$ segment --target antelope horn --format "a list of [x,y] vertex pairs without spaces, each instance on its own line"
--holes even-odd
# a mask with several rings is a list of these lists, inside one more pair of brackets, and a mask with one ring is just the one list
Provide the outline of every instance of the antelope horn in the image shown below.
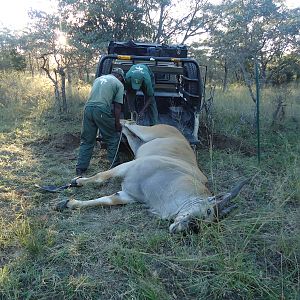
[[220,198],[219,202],[218,200],[216,205],[217,207],[217,211],[221,213],[225,208],[230,202],[233,199],[238,195],[243,186],[249,182],[250,180],[250,178],[249,178],[240,182],[227,193],[219,196],[216,196],[216,200],[218,198]]
[[231,190],[231,191],[224,196],[223,200],[227,201],[226,202],[231,200],[235,198],[237,196],[244,185],[250,182],[250,178],[246,179],[240,182],[234,187]]

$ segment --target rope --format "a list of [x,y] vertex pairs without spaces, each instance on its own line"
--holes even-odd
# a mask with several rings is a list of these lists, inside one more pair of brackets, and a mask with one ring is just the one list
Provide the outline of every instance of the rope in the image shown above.
[[131,117],[132,117],[131,121],[135,121],[138,126],[139,116],[137,112],[138,111],[133,111],[132,113],[131,111]]
[[[123,134],[123,129],[120,134],[120,135],[116,151],[114,157],[114,158],[109,168],[109,170],[112,168],[116,160],[118,152],[119,152],[119,150],[122,138],[124,133]],[[135,111],[133,111],[132,114],[132,120],[129,121],[135,121],[137,125],[138,123],[138,113]],[[130,147],[129,149],[131,150]]]
[[120,146],[123,134],[122,131],[121,131],[117,147],[114,157],[114,158],[109,168],[109,170],[112,168],[116,160],[117,156],[117,155],[119,151]]

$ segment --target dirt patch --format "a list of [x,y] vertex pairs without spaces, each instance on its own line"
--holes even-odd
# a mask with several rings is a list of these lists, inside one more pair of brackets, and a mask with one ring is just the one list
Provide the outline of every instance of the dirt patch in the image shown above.
[[70,133],[65,133],[61,135],[51,135],[32,141],[24,143],[25,146],[45,146],[53,148],[57,149],[55,150],[71,151],[79,147],[80,141],[80,133],[74,133],[76,134]]
[[241,152],[242,153],[247,156],[252,156],[256,155],[256,148],[253,147],[246,144],[245,141],[234,138],[219,134],[215,135],[214,134],[213,143],[213,148],[218,149],[228,149]]
[[[225,134],[214,133],[211,141],[209,132],[204,128],[200,128],[201,143],[200,148],[209,148],[212,140],[213,149],[230,150],[237,151],[247,156],[252,156],[256,155],[256,148],[249,145],[244,140],[224,135]],[[71,151],[79,147],[80,143],[80,133],[67,133],[60,135],[51,135],[25,143],[24,144],[25,146],[29,145],[38,146],[45,146],[53,148],[57,151]],[[126,161],[128,161],[128,157],[132,158],[132,154],[129,150],[129,145],[125,143],[120,143],[120,152],[126,154]],[[101,149],[106,149],[107,145],[101,140],[96,143],[99,145]]]
[[51,141],[50,146],[51,146],[58,149],[65,150],[73,150],[78,147],[79,147],[80,141],[80,135],[68,133],[66,133],[60,136],[55,136],[55,138]]
[[256,154],[256,148],[247,144],[245,140],[240,139],[224,135],[225,134],[215,133],[212,135],[206,130],[202,128],[201,131],[201,138],[202,144],[199,148],[206,148],[210,147],[210,144],[212,144],[213,149],[230,150],[237,151],[247,156],[255,156]]
[[22,256],[22,251],[13,247],[7,247],[5,250],[0,248],[2,250],[0,253],[0,268],[6,265],[10,262],[13,261]]

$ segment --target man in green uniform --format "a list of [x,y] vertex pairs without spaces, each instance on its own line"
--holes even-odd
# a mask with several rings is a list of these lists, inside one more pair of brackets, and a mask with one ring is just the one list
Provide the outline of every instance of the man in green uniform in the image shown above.
[[137,64],[132,66],[126,74],[125,83],[126,93],[129,109],[132,112],[137,110],[135,108],[136,92],[141,89],[145,97],[145,103],[142,109],[140,111],[138,116],[143,119],[145,111],[149,108],[149,113],[150,125],[154,125],[158,123],[158,113],[154,95],[154,75],[147,65],[141,64]]
[[123,102],[124,86],[124,73],[122,69],[118,68],[114,68],[110,74],[99,77],[94,81],[93,86],[88,99],[85,105],[81,135],[81,140],[78,159],[76,167],[76,174],[79,176],[83,174],[87,169],[89,165],[95,143],[98,130],[102,136],[104,141],[107,145],[107,156],[110,163],[113,163],[116,154],[120,133],[122,129],[120,122],[120,115]]

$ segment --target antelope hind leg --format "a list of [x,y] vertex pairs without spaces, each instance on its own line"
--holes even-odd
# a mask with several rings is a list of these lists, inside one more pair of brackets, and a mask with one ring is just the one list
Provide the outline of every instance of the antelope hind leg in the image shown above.
[[[151,126],[142,126],[134,124],[124,124],[124,129],[126,128],[128,133],[128,130],[132,134],[138,137],[141,141],[145,143],[157,138],[161,138],[165,137],[176,136],[176,137],[181,136],[181,135],[177,129],[172,126],[162,124]],[[125,135],[126,135],[126,131],[124,130]]]

